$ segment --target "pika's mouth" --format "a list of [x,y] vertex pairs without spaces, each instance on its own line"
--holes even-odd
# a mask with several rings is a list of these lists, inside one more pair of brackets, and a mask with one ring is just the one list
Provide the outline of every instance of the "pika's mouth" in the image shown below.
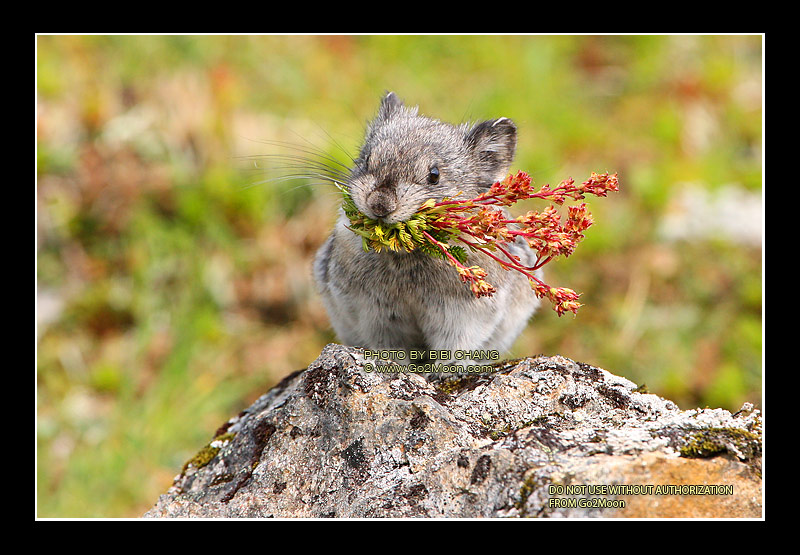
[[358,186],[358,182],[350,182],[347,186],[338,185],[344,195],[343,206],[344,212],[353,223],[391,227],[404,224],[411,220],[423,204],[431,199],[430,191],[421,190],[417,191],[411,186],[384,186],[368,189]]

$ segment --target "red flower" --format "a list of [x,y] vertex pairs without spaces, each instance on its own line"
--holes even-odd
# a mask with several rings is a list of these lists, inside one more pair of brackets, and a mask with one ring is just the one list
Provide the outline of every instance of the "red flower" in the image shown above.
[[[485,193],[468,200],[446,199],[437,203],[426,203],[421,212],[430,211],[431,215],[427,221],[431,229],[450,234],[474,251],[480,251],[493,259],[505,269],[518,271],[527,276],[535,294],[550,301],[559,316],[568,311],[575,313],[581,304],[577,302],[579,295],[569,288],[552,288],[534,276],[533,272],[557,257],[571,255],[584,236],[583,232],[594,223],[585,203],[568,207],[566,221],[562,224],[560,215],[555,205],[562,205],[567,199],[580,200],[587,194],[604,197],[610,191],[618,191],[618,175],[592,173],[590,179],[577,185],[572,178],[564,180],[555,188],[545,185],[536,191],[528,174],[520,171],[492,185]],[[451,264],[455,266],[462,281],[467,282],[476,297],[494,294],[495,288],[485,281],[486,272],[476,266],[466,267],[448,252],[448,244],[434,238],[424,231],[425,238],[440,249]],[[531,198],[547,200],[553,203],[541,211],[532,211],[510,220],[500,208]],[[517,257],[508,252],[506,247],[517,238],[522,236],[538,256],[534,266],[524,266]]]

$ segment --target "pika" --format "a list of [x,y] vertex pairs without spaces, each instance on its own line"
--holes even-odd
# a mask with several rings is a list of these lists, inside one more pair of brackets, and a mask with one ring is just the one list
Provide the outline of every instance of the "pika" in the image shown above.
[[[493,296],[476,298],[446,261],[415,251],[363,251],[361,238],[347,228],[349,221],[342,211],[331,234],[315,255],[313,274],[333,328],[341,343],[365,348],[409,351],[508,350],[540,304],[526,278],[517,272],[503,270],[498,264],[482,253],[470,253],[467,265],[477,264],[487,271],[487,280],[497,288]],[[458,198],[473,198],[507,175],[516,150],[517,128],[510,119],[503,117],[474,124],[453,125],[418,114],[418,107],[408,107],[391,91],[383,96],[376,116],[367,126],[364,142],[344,185],[361,213],[389,224],[409,219],[427,199],[439,200],[461,193]],[[520,237],[507,249],[531,267],[537,256]]]

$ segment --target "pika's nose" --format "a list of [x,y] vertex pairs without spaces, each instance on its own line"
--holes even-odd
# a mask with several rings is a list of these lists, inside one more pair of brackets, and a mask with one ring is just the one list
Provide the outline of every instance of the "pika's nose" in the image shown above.
[[397,200],[396,195],[393,190],[380,188],[371,192],[366,199],[366,203],[368,207],[376,217],[385,217],[396,209],[397,205]]

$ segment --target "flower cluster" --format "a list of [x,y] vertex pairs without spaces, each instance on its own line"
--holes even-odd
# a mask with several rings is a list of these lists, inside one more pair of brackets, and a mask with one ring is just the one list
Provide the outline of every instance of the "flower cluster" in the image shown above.
[[[588,180],[577,185],[572,179],[563,180],[556,188],[545,185],[536,191],[527,173],[520,171],[492,185],[487,191],[472,199],[462,200],[447,198],[439,202],[429,198],[407,221],[390,224],[371,219],[360,213],[345,189],[343,208],[351,223],[350,229],[361,236],[364,250],[420,250],[428,254],[442,257],[455,268],[463,282],[467,283],[476,297],[490,296],[497,290],[485,280],[487,272],[479,266],[466,266],[467,254],[464,246],[475,252],[481,252],[495,261],[504,269],[518,271],[527,277],[535,294],[550,301],[559,316],[568,311],[576,313],[581,304],[576,301],[580,295],[571,289],[551,287],[535,276],[534,272],[555,258],[569,256],[584,237],[583,232],[594,223],[585,203],[568,207],[566,218],[563,222],[555,205],[562,205],[567,199],[582,200],[588,194],[603,197],[619,188],[617,174],[592,174]],[[554,203],[540,211],[531,211],[516,218],[509,218],[502,209],[525,199],[540,199]],[[521,237],[537,255],[533,266],[524,265],[507,247]]]

